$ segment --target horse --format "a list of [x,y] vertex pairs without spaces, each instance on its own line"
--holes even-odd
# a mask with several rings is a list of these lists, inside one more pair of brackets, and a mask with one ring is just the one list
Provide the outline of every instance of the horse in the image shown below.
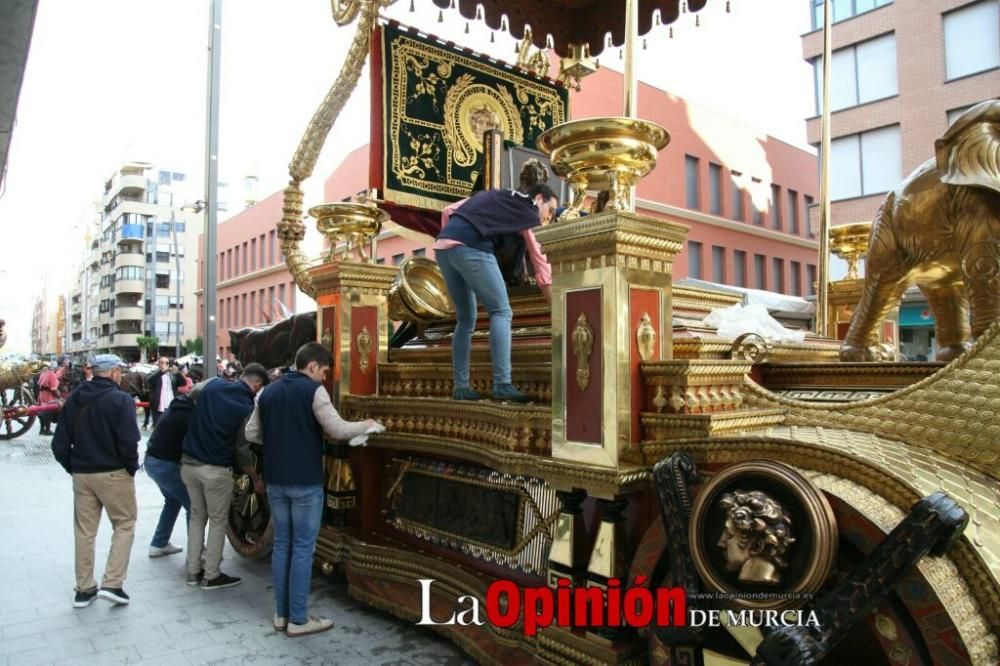
[[133,369],[122,374],[121,389],[134,398],[142,402],[147,403],[147,407],[143,407],[145,419],[143,428],[147,428],[151,418],[151,410],[148,404],[149,400],[148,377],[148,373]]

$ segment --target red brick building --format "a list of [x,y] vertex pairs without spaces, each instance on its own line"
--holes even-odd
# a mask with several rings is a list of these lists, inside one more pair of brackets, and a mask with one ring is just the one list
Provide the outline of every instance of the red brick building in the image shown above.
[[[218,225],[217,234],[217,328],[216,353],[225,360],[231,357],[228,330],[260,325],[280,320],[289,312],[294,312],[299,300],[306,297],[297,289],[286,266],[276,234],[276,222],[281,218],[282,192],[278,191]],[[204,330],[204,236],[199,242],[198,330]]]

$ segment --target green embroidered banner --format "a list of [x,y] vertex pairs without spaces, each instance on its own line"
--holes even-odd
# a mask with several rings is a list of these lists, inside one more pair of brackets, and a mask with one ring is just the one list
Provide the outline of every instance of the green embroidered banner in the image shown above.
[[546,130],[567,120],[568,91],[545,80],[490,61],[482,56],[441,44],[390,23],[381,29],[383,162],[381,187],[386,201],[397,204],[439,210],[449,203],[467,196],[481,168],[482,138],[484,130],[494,127],[502,130],[506,140],[533,148],[537,137]]

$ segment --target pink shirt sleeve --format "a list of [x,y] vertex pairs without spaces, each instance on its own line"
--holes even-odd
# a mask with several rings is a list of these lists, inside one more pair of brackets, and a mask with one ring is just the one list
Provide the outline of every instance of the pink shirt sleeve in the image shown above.
[[[442,210],[441,219],[441,230],[448,224],[452,213],[463,205],[469,199],[467,198],[453,203],[447,206]],[[438,250],[445,250],[462,244],[461,242],[451,239],[438,239],[434,244],[433,249]]]
[[551,268],[545,255],[542,250],[531,229],[527,229],[520,232],[525,242],[527,252],[535,270],[535,279],[538,285],[551,285],[552,281],[551,272]]

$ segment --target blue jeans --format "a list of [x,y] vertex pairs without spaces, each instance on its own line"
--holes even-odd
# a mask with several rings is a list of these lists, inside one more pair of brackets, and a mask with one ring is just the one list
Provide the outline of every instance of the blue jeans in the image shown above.
[[181,508],[185,509],[189,523],[191,502],[187,489],[181,478],[179,463],[160,459],[147,454],[144,461],[144,468],[151,479],[157,484],[164,499],[164,505],[151,543],[153,547],[162,548],[169,543],[173,528]]
[[311,580],[312,560],[323,512],[324,492],[322,484],[310,485],[286,485],[268,484],[267,491],[271,514],[274,525],[274,542],[272,554],[272,570],[275,599],[276,615],[288,618],[290,623],[303,624],[308,621],[308,598]]
[[494,255],[463,245],[437,251],[436,256],[450,295],[455,305],[457,322],[452,343],[452,352],[454,383],[455,389],[470,388],[469,372],[472,336],[476,319],[477,298],[481,300],[490,317],[490,346],[494,385],[511,383],[511,328],[512,312],[508,300],[506,286]]

